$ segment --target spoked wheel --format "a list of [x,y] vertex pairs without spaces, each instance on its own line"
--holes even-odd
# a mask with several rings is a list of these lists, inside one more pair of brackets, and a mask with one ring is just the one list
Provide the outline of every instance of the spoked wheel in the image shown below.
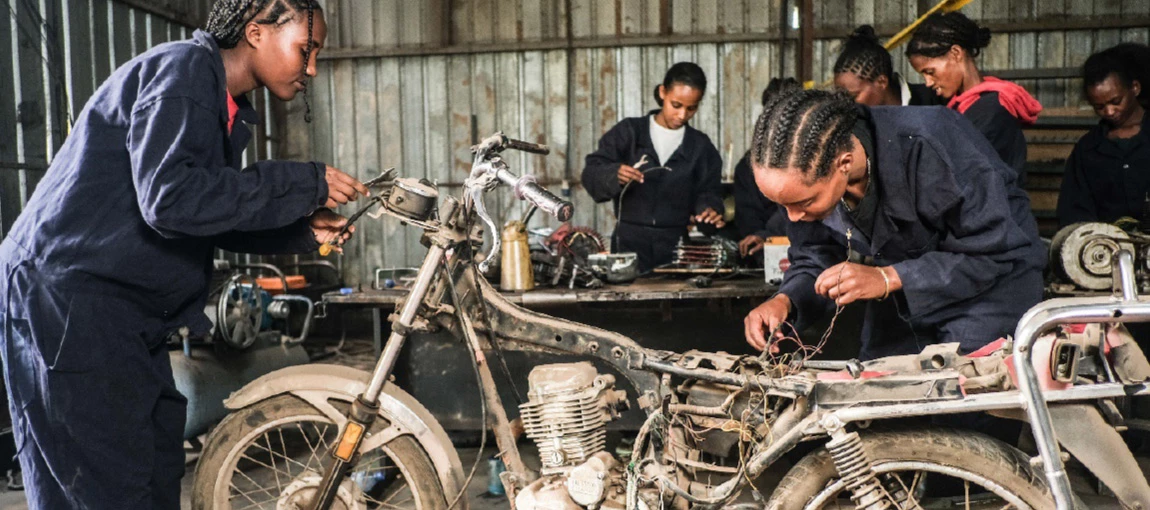
[[[896,508],[903,510],[959,509],[976,510],[1045,510],[1054,508],[1053,500],[1042,474],[1033,468],[1023,453],[1001,442],[975,432],[952,430],[924,430],[911,432],[880,432],[863,435],[863,443],[879,480],[900,503]],[[804,458],[790,470],[775,490],[767,506],[770,510],[852,510],[856,508],[827,450],[821,449]]]
[[[192,508],[200,510],[308,510],[339,435],[338,426],[309,404],[291,395],[280,395],[233,413],[220,424],[208,440],[196,469]],[[370,452],[363,452],[351,474],[339,487],[332,510],[419,509],[444,509],[447,505],[430,458],[420,445],[408,436],[401,436]],[[388,425],[378,422],[372,429],[376,434]]]

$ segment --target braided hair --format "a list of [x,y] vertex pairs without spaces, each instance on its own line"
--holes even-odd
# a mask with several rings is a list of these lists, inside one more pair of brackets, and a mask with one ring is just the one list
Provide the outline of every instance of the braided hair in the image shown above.
[[765,165],[771,168],[798,168],[809,183],[827,177],[832,171],[831,164],[835,157],[852,147],[851,135],[859,112],[852,98],[841,91],[800,90],[772,96],[757,120],[752,138],[751,155],[752,162],[757,165]]
[[943,56],[955,45],[962,47],[971,57],[976,57],[980,54],[982,49],[988,46],[991,38],[990,30],[980,26],[959,11],[947,13],[936,13],[927,18],[917,29],[908,45],[906,52],[907,57],[919,55],[929,58],[934,58]]
[[[666,73],[662,85],[663,89],[668,91],[676,84],[685,85],[699,90],[701,94],[706,92],[707,80],[704,71],[696,64],[692,62],[680,62],[673,65]],[[659,85],[654,88],[654,99],[658,105],[663,106],[663,101],[660,96],[659,91]]]
[[1139,102],[1145,106],[1150,105],[1150,46],[1136,43],[1124,43],[1101,51],[1090,56],[1085,62],[1082,69],[1084,95],[1092,87],[1104,81],[1112,74],[1127,88],[1132,88],[1135,81],[1139,82],[1142,87],[1141,93],[1138,97]]
[[[279,27],[295,20],[295,14],[306,11],[307,19],[307,46],[304,58],[304,75],[307,76],[307,68],[313,49],[314,11],[323,9],[317,0],[216,0],[212,7],[205,29],[214,39],[221,49],[235,48],[243,38],[245,27],[251,22]],[[305,121],[310,123],[311,119],[310,103],[306,86],[302,92],[306,109]]]
[[795,91],[802,90],[802,86],[794,77],[781,78],[775,77],[770,80],[767,87],[762,91],[761,104],[764,106],[769,102],[771,98],[778,95],[787,94]]
[[885,76],[893,83],[894,73],[891,55],[880,42],[874,28],[870,25],[861,25],[845,41],[842,51],[836,61],[833,70],[834,74],[844,73],[851,73],[868,82],[872,82],[880,76]]

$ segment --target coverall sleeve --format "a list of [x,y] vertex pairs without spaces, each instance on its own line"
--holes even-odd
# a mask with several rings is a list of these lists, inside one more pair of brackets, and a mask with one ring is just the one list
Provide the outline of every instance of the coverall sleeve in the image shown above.
[[844,247],[832,238],[828,229],[819,222],[794,222],[787,225],[787,234],[793,245],[787,250],[790,266],[786,271],[779,289],[779,294],[784,294],[791,300],[792,308],[788,321],[800,331],[822,318],[834,305],[833,301],[817,294],[814,289],[814,284],[820,274],[832,266],[846,260],[847,255]]
[[260,161],[241,171],[233,168],[204,166],[199,155],[211,152],[213,145],[220,143],[219,130],[204,128],[220,124],[216,113],[188,97],[175,96],[159,98],[137,106],[133,111],[128,136],[128,148],[139,208],[146,223],[163,236],[173,238],[193,236],[208,237],[234,231],[249,232],[283,228],[310,214],[325,201],[328,192],[322,164],[279,161]]
[[634,134],[625,121],[617,124],[600,139],[597,150],[587,155],[585,159],[585,166],[581,178],[583,186],[596,202],[605,202],[616,198],[622,190],[618,182],[618,171],[621,165],[635,163],[623,161],[625,157],[631,153],[630,148],[634,143]]
[[1077,222],[1084,222],[1097,221],[1098,217],[1097,208],[1082,164],[1079,157],[1079,148],[1076,146],[1067,160],[1056,209],[1059,226],[1064,227]]
[[215,244],[219,248],[233,252],[262,255],[285,254],[303,254],[318,251],[319,245],[310,224],[310,216],[296,221],[284,227],[250,232],[234,231],[222,234],[215,238]]
[[[954,171],[951,160],[941,157],[938,151],[927,142],[917,142],[906,159],[914,168],[939,168],[937,172],[917,172],[918,176],[934,175],[939,177],[919,180],[916,185],[916,208],[919,216],[929,223],[937,224],[937,247],[924,247],[921,255],[908,250],[909,259],[893,264],[901,280],[911,316],[921,316],[974,297],[990,288],[997,279],[1024,265],[1024,257],[1032,241],[1012,216],[1004,178],[992,168],[976,168],[962,173],[962,179]],[[961,159],[971,165],[985,165],[986,159]]]
[[699,163],[701,167],[696,169],[696,198],[694,208],[694,214],[700,214],[709,207],[721,215],[725,213],[721,187],[722,157],[708,138],[703,145],[703,152],[700,156]]

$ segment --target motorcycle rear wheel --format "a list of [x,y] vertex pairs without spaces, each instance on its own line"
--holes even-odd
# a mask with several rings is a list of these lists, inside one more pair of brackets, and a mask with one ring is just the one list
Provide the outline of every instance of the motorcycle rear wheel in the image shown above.
[[[912,495],[903,501],[900,509],[917,509],[946,508],[1038,510],[1054,509],[1054,502],[1042,472],[1032,467],[1027,456],[1015,448],[979,433],[948,429],[926,429],[928,430],[862,433],[863,444],[876,473],[886,486],[900,488]],[[766,506],[768,510],[855,509],[828,451],[821,448],[805,457],[790,470],[776,488]],[[956,489],[941,495],[938,486]]]

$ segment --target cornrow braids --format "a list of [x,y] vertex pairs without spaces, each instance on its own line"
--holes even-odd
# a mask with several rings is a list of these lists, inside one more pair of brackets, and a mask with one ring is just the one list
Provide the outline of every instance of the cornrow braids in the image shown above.
[[[314,49],[313,31],[314,23],[314,11],[322,9],[317,0],[217,0],[212,7],[205,30],[211,34],[221,49],[235,48],[243,38],[245,26],[251,22],[275,26],[281,26],[294,20],[294,14],[307,11],[307,48],[304,56],[303,75],[307,77],[307,67]],[[305,121],[311,123],[311,112],[306,83],[302,92],[306,110]]]
[[955,45],[962,47],[972,57],[976,57],[980,54],[982,49],[988,46],[991,36],[989,29],[980,26],[959,11],[947,13],[936,13],[927,18],[914,33],[906,51],[908,57],[919,55],[932,58],[943,56]]
[[889,80],[894,81],[894,73],[891,55],[880,42],[878,37],[873,27],[869,25],[861,25],[844,42],[843,49],[836,61],[833,70],[834,74],[845,73],[855,74],[861,79],[872,82],[880,76],[886,76]]
[[845,93],[814,90],[803,90],[778,95],[770,99],[756,122],[752,139],[751,158],[755,164],[776,168],[797,168],[810,183],[830,175],[832,161],[840,154],[851,147],[851,134],[859,113],[852,99]]

